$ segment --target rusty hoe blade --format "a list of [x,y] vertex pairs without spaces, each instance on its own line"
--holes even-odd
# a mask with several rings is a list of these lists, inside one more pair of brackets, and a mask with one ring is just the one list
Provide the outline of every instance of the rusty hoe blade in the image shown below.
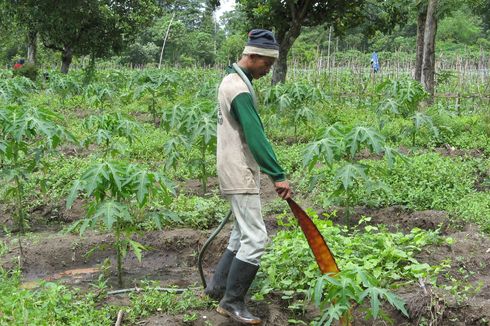
[[315,257],[322,274],[331,273],[335,274],[340,271],[330,250],[323,237],[313,222],[303,209],[293,200],[290,197],[287,201],[303,232]]

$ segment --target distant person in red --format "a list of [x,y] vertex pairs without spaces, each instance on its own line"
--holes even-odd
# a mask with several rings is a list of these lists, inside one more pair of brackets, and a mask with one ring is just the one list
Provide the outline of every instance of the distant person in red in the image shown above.
[[23,59],[19,59],[17,63],[14,64],[13,69],[16,70],[21,68],[24,64],[25,60]]

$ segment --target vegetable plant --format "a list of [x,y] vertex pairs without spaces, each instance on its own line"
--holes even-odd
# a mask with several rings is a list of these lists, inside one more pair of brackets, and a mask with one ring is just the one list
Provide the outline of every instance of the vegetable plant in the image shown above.
[[114,161],[103,161],[94,164],[79,179],[74,182],[66,203],[69,209],[82,191],[89,202],[87,206],[86,217],[73,225],[72,229],[78,229],[81,236],[87,228],[96,228],[100,225],[105,229],[114,234],[114,241],[113,245],[116,251],[118,281],[119,285],[123,286],[122,271],[122,261],[128,250],[133,251],[136,257],[141,260],[141,253],[146,247],[131,238],[136,231],[135,224],[146,219],[151,219],[157,227],[161,227],[161,213],[144,211],[152,197],[160,200],[167,205],[171,204],[174,188],[170,181],[160,173],[149,171],[138,165]]

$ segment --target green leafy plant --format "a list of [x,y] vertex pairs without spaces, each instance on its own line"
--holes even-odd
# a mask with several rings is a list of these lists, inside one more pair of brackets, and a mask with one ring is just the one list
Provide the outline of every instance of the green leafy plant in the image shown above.
[[[375,179],[372,174],[372,166],[366,163],[360,163],[361,159],[356,157],[362,149],[366,149],[370,154],[377,155],[383,155],[386,159],[389,167],[393,166],[394,160],[398,157],[402,157],[399,152],[386,146],[384,137],[374,129],[360,126],[348,128],[337,124],[324,128],[321,138],[309,144],[305,151],[304,166],[310,173],[317,163],[326,164],[334,173],[332,198],[340,199],[341,204],[347,208],[347,216],[350,217],[350,209],[354,202],[354,196],[356,188],[365,187],[368,193],[379,190],[389,191],[385,184]],[[311,186],[312,188],[326,175],[317,175],[312,179]]]
[[2,99],[7,103],[23,103],[32,93],[37,91],[36,84],[31,80],[27,78],[19,76],[14,78],[6,78],[0,79],[0,99]]
[[104,83],[90,83],[85,89],[84,96],[88,104],[92,106],[102,112],[109,107],[112,100],[114,96],[114,92],[112,88],[108,84]]
[[279,84],[267,89],[264,95],[264,103],[267,105],[271,105],[274,107],[276,115],[286,115],[292,118],[290,124],[294,126],[294,135],[297,139],[297,129],[302,123],[307,129],[310,123],[316,118],[311,106],[324,100],[326,96],[320,87],[312,87],[310,83],[304,82],[294,82],[296,83],[283,84]]
[[114,141],[114,137],[121,137],[126,139],[131,144],[137,139],[136,135],[140,128],[139,124],[118,112],[114,114],[92,115],[87,118],[84,122],[84,126],[89,135],[84,141],[84,145],[87,146],[91,143],[104,146],[104,156],[110,154],[112,155],[119,152]]
[[159,104],[159,99],[163,98],[169,100],[174,97],[176,88],[176,80],[172,74],[153,73],[149,72],[141,77],[139,84],[134,93],[133,98],[136,99],[142,100],[147,103],[148,110],[152,115],[155,126],[158,126]]
[[[426,279],[428,283],[435,285],[437,281],[437,276],[449,266],[444,262],[439,265],[430,265],[418,262],[415,255],[429,245],[453,242],[450,238],[446,239],[441,237],[438,231],[428,231],[415,228],[408,233],[396,232],[389,232],[384,225],[369,225],[371,218],[363,217],[354,228],[334,224],[331,220],[332,214],[324,214],[321,218],[312,210],[306,211],[325,238],[342,272],[334,277],[322,276],[303,233],[299,228],[296,220],[289,213],[278,215],[278,223],[283,229],[277,233],[261,260],[257,286],[259,290],[255,297],[259,299],[272,292],[283,294],[282,298],[289,301],[290,308],[302,309],[313,299],[321,309],[320,318],[335,319],[342,315],[354,304],[358,304],[369,299],[372,304],[368,312],[372,317],[380,316],[377,303],[383,299],[392,300],[401,311],[401,302],[395,299],[389,289],[417,281],[420,277]],[[330,299],[335,299],[337,305],[331,303]]]
[[411,127],[405,128],[404,133],[410,134],[412,141],[412,146],[416,146],[416,135],[425,125],[435,138],[439,136],[439,129],[435,126],[431,117],[423,112],[419,111],[421,102],[428,96],[423,87],[419,82],[409,79],[402,80],[387,80],[376,87],[377,93],[382,93],[385,98],[381,101],[376,110],[380,128],[386,124],[385,116],[400,116],[404,119],[412,121]]
[[101,225],[108,231],[112,232],[115,238],[113,245],[116,249],[118,278],[119,285],[122,286],[122,261],[129,249],[133,251],[136,257],[141,261],[141,252],[146,249],[142,244],[132,239],[132,235],[136,232],[135,223],[150,217],[157,227],[161,227],[161,215],[156,212],[146,212],[145,208],[150,198],[158,196],[167,206],[171,201],[171,197],[174,193],[173,185],[162,175],[156,172],[148,171],[137,165],[111,161],[104,161],[93,165],[75,182],[67,199],[66,205],[69,209],[80,192],[84,192],[89,201],[87,208],[86,218],[75,223],[71,229],[78,228],[81,236],[87,228],[95,228]]
[[[33,173],[43,168],[43,158],[66,141],[75,141],[74,137],[60,124],[61,118],[53,112],[47,109],[25,105],[23,106],[9,106],[0,108],[0,178],[6,186],[5,195],[15,200],[16,208],[15,219],[22,235],[27,227],[26,201],[27,197],[25,186],[30,179]],[[22,256],[22,244],[19,236],[19,244]]]
[[178,159],[184,155],[182,149],[188,150],[193,146],[197,147],[199,154],[197,158],[188,155],[189,162],[191,167],[197,167],[202,186],[202,192],[204,195],[207,191],[207,181],[210,173],[207,167],[207,157],[216,151],[216,120],[213,101],[204,101],[197,105],[187,107],[176,105],[170,110],[164,112],[162,116],[162,125],[171,136],[168,141],[164,144],[164,151],[166,158],[166,166],[176,168]]
[[379,281],[375,277],[365,270],[356,266],[351,269],[345,269],[334,276],[325,274],[318,278],[314,287],[310,290],[310,294],[315,304],[320,310],[321,316],[315,321],[314,325],[331,325],[335,320],[339,320],[343,317],[348,319],[351,318],[350,311],[354,304],[358,305],[362,304],[365,300],[369,299],[370,303],[370,307],[368,311],[367,317],[377,319],[379,316],[384,317],[381,307],[382,301],[386,301],[401,312],[408,317],[408,313],[403,300],[387,289],[380,287]]

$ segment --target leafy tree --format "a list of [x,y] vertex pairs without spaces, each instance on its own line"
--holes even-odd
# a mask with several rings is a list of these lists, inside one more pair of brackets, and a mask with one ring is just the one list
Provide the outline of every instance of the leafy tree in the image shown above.
[[[274,29],[276,37],[280,45],[279,52],[279,57],[275,65],[273,76],[273,83],[284,82],[286,78],[287,68],[287,59],[289,51],[300,34],[303,27],[310,26],[316,26],[325,24],[334,27],[335,31],[342,32],[349,26],[357,25],[365,19],[372,20],[370,6],[379,11],[387,12],[386,8],[392,9],[394,13],[403,6],[398,5],[399,1],[386,1],[382,2],[369,0],[339,1],[297,0],[266,0],[237,0],[238,3],[247,16],[250,28],[265,28]],[[397,17],[389,14],[380,20],[385,26],[389,26],[387,17]],[[219,5],[219,0],[211,0],[212,5]],[[374,17],[382,17],[380,14]]]
[[61,72],[67,73],[72,60],[73,55],[91,55],[95,57],[102,57],[122,50],[124,45],[133,38],[136,32],[150,23],[158,7],[153,0],[118,0],[114,1],[106,0],[86,0],[64,1],[45,0],[41,1],[27,0],[9,0],[11,12],[15,13],[23,26],[29,26],[30,30],[37,31],[44,45],[48,48],[61,52],[62,58]]

